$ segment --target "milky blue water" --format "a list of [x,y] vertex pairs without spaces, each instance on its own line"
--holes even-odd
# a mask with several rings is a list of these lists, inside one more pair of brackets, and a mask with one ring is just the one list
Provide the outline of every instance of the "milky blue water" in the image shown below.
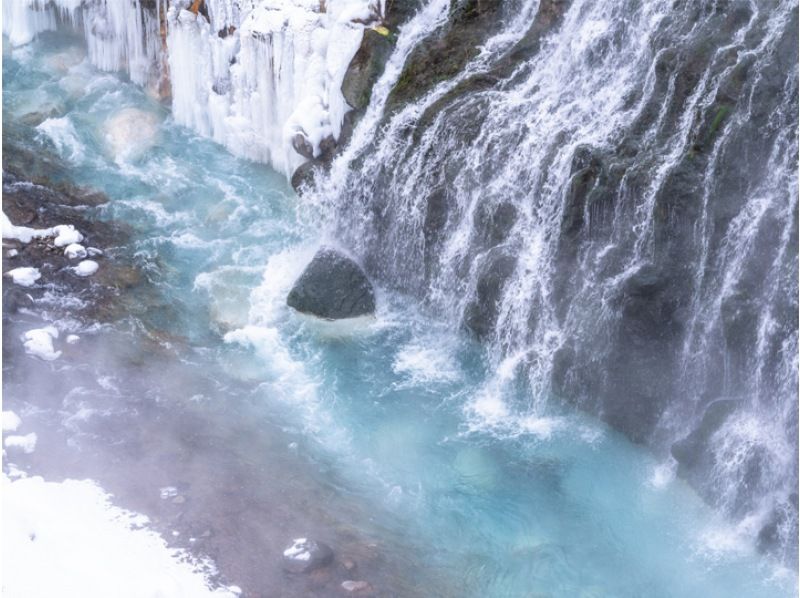
[[[53,149],[67,162],[74,182],[101,190],[111,198],[101,217],[128,222],[135,230],[132,251],[163,295],[165,308],[140,315],[144,326],[184,337],[234,380],[256,382],[263,415],[297,436],[309,463],[334,479],[342,498],[368,502],[385,528],[411,541],[420,568],[440,571],[460,583],[454,595],[484,596],[745,597],[787,596],[796,592],[796,575],[754,552],[747,527],[731,528],[662,462],[593,419],[540,396],[534,401],[514,375],[514,363],[490,372],[482,349],[449,325],[421,312],[413,300],[378,289],[379,311],[376,320],[334,325],[303,318],[285,307],[285,292],[321,243],[336,243],[326,233],[324,210],[298,200],[283,177],[264,166],[235,158],[219,146],[175,125],[165,107],[118,75],[97,72],[87,64],[76,40],[47,35],[29,46],[4,52],[4,120],[42,120],[30,115],[46,111],[50,118],[32,128],[32,143]],[[186,359],[186,376],[203,363]]]

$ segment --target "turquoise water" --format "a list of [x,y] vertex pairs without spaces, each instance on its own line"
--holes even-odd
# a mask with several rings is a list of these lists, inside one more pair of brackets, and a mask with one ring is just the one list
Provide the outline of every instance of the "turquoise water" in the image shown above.
[[[787,596],[796,593],[796,576],[754,552],[747,529],[728,526],[661,462],[595,420],[540,398],[534,402],[516,377],[513,359],[491,372],[481,348],[445,324],[419,311],[412,300],[378,289],[378,318],[345,324],[320,323],[295,314],[284,305],[288,288],[321,243],[336,243],[326,235],[324,208],[301,203],[282,176],[263,166],[235,158],[219,146],[175,125],[165,107],[119,76],[93,70],[72,38],[46,36],[33,44],[4,53],[4,122],[29,122],[33,143],[52,149],[68,164],[75,183],[102,190],[111,200],[101,217],[124,221],[134,228],[134,256],[164,298],[160,307],[136,315],[143,327],[179,336],[207,361],[186,358],[184,376],[201,376],[208,362],[220,367],[227,379],[251,383],[262,416],[297,438],[303,457],[336,487],[341,499],[371,504],[382,528],[411,544],[419,568],[439,571],[459,584],[452,595],[625,597],[696,596]],[[252,420],[254,434],[264,422]]]

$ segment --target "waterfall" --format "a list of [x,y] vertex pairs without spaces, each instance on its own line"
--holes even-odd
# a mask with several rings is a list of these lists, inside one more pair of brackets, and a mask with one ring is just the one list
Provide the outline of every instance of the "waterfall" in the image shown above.
[[[435,31],[413,51],[398,46],[349,147],[336,160],[313,200],[331,207],[339,237],[361,257],[371,274],[388,286],[418,295],[430,310],[481,337],[498,373],[487,394],[514,380],[527,384],[527,401],[485,411],[473,403],[471,416],[484,415],[488,427],[504,426],[503,418],[540,414],[564,399],[601,416],[636,441],[649,443],[716,505],[790,560],[797,525],[797,9],[794,2],[626,2],[509,0],[486,8],[473,2],[432,2],[426,6]],[[485,35],[474,40],[474,50],[457,72],[437,77],[426,72],[457,53],[435,55],[436,48],[473,35],[469,19],[478,18]],[[461,6],[467,16],[441,23],[443,9]]]
[[[496,0],[428,0],[393,36],[393,49],[349,140],[303,200],[325,207],[338,236],[384,286],[417,296],[430,312],[481,339],[496,375],[466,409],[471,423],[496,432],[526,432],[532,417],[543,416],[567,402],[600,416],[635,441],[648,444],[724,513],[750,530],[762,546],[791,561],[797,534],[797,6],[792,0]],[[174,120],[244,156],[269,164],[288,176],[302,163],[334,152],[348,109],[341,86],[367,29],[382,23],[394,3],[374,0],[4,0],[4,33],[15,46],[65,24],[84,33],[91,62],[103,70],[126,70],[137,84],[154,86],[169,76]],[[510,386],[525,388],[524,400],[502,391]]]
[[151,83],[159,76],[155,71],[160,46],[158,20],[152,11],[144,10],[141,0],[96,0],[91,2],[83,0],[6,0],[3,4],[3,32],[14,46],[26,44],[40,33],[57,29],[60,21],[83,30],[90,60],[98,68],[108,71],[127,70],[134,82],[143,85]]

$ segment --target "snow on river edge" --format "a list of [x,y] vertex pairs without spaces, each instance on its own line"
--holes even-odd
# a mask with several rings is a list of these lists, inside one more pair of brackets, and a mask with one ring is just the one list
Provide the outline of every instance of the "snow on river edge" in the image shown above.
[[[115,596],[137,598],[153,596],[234,597],[241,593],[236,585],[211,589],[211,579],[217,572],[211,560],[194,558],[183,550],[170,548],[161,536],[147,528],[148,517],[113,506],[111,496],[93,481],[68,479],[62,482],[49,482],[38,476],[30,477],[6,460],[2,477],[4,570],[2,595],[32,598],[63,595],[91,597]],[[27,450],[31,443],[15,444],[14,439],[27,436],[5,436],[5,445],[8,451]],[[18,424],[19,418],[12,412],[3,412],[4,433],[8,420]]]

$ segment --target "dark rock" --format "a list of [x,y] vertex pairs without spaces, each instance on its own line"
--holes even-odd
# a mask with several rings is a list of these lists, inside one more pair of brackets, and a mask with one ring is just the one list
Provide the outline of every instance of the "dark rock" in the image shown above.
[[335,155],[337,147],[337,142],[333,136],[329,135],[320,142],[318,159],[324,163],[330,163]]
[[334,552],[327,544],[311,539],[303,538],[292,540],[292,543],[283,551],[282,566],[285,571],[292,573],[308,573],[325,566],[329,565],[333,560]]
[[671,453],[678,463],[678,475],[696,483],[701,481],[700,477],[710,470],[713,464],[708,444],[711,438],[720,428],[739,404],[739,401],[732,399],[719,399],[712,402],[707,406],[700,422],[694,430],[683,439],[673,444],[671,448]]
[[341,88],[342,93],[349,106],[357,110],[363,110],[368,106],[373,86],[381,75],[392,50],[393,42],[389,37],[382,35],[371,29],[366,29],[360,47],[354,56],[345,74]]
[[11,284],[3,284],[3,314],[14,314],[19,312],[19,310],[29,308],[33,306],[33,299],[29,293]]
[[317,253],[292,288],[287,298],[287,304],[298,311],[327,319],[340,319],[372,314],[375,310],[375,299],[373,287],[363,270],[354,260],[331,248],[323,247]]
[[386,107],[390,111],[423,95],[438,83],[451,78],[463,70],[464,66],[473,58],[478,55],[480,46],[498,27],[502,23],[503,3],[478,0],[464,0],[454,4],[449,19],[443,27],[421,43],[412,51],[394,88],[391,93]]
[[503,202],[496,205],[488,205],[484,204],[479,207],[476,215],[475,226],[481,234],[484,242],[487,247],[493,247],[505,242],[518,218],[518,209],[513,203],[507,202]]
[[316,174],[322,167],[321,163],[315,160],[309,160],[298,167],[291,176],[291,184],[293,188],[298,194],[302,194],[306,189],[310,188],[313,184]]
[[314,160],[314,149],[313,147],[307,138],[307,136],[302,133],[296,133],[292,138],[292,146],[297,153],[309,160]]
[[488,252],[480,265],[475,295],[465,310],[463,324],[480,339],[486,339],[494,328],[497,317],[498,303],[507,282],[516,268],[517,259],[512,255],[502,248],[495,248]]
[[[797,544],[791,541],[792,530],[797,528],[798,508],[798,493],[791,493],[786,500],[781,501],[772,508],[765,523],[759,531],[757,538],[757,548],[761,552],[781,557],[785,560],[795,562],[797,557]],[[780,554],[781,551],[785,551],[790,554]]]

